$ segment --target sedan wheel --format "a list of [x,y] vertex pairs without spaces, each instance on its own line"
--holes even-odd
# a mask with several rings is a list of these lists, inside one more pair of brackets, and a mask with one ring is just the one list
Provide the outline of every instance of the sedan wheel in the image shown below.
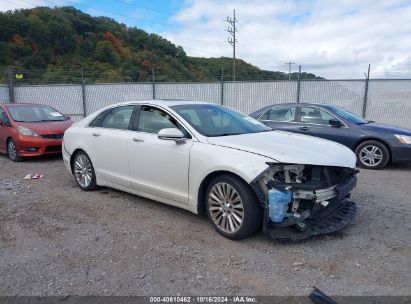
[[363,143],[358,146],[356,150],[357,160],[359,165],[364,168],[371,169],[380,169],[386,166],[389,160],[389,151],[385,145],[377,141],[370,140]]
[[261,227],[262,215],[262,210],[254,193],[248,185],[240,179],[234,176],[228,175],[221,175],[212,180],[207,189],[206,193],[207,213],[215,229],[222,235],[232,239],[238,239],[246,237],[255,232]]
[[96,187],[96,181],[94,169],[90,159],[87,154],[83,152],[79,152],[75,157],[73,165],[73,170],[77,183],[81,189],[88,191],[89,190],[94,190]]
[[7,149],[8,155],[11,160],[15,162],[18,162],[22,160],[22,159],[18,154],[18,150],[16,145],[12,139],[10,139],[7,144]]
[[243,203],[240,196],[234,188],[230,185],[226,183],[218,183],[213,186],[210,192],[208,201],[211,217],[213,221],[219,228],[225,232],[230,233],[235,233],[240,229],[243,222],[244,214],[244,210]]

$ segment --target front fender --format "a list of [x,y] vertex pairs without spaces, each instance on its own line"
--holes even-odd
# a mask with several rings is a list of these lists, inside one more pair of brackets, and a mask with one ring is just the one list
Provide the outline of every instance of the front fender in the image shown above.
[[252,153],[231,148],[208,144],[199,142],[195,142],[190,152],[189,185],[189,203],[195,206],[198,204],[198,195],[201,184],[206,177],[214,172],[221,171],[229,172],[238,176],[248,183],[250,183],[258,176],[268,168],[267,162],[274,162],[274,160],[270,158]]

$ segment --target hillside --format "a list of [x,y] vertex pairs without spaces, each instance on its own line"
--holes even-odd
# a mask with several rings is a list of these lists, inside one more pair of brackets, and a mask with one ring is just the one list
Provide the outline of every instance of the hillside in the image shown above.
[[[107,17],[93,17],[72,7],[54,8],[39,7],[32,9],[24,9],[0,14],[0,71],[7,71],[8,66],[25,77],[20,82],[31,83],[54,82],[78,82],[80,77],[80,67],[83,67],[88,82],[141,81],[150,81],[153,67],[158,81],[210,81],[219,79],[223,67],[226,80],[232,80],[232,59],[224,57],[218,58],[200,58],[187,56],[183,48],[178,46],[156,34],[151,34],[134,27],[130,28]],[[264,71],[238,58],[237,63],[237,80],[280,79],[285,79],[286,75],[281,72]],[[312,74],[303,73],[302,78],[321,78]],[[0,79],[5,81],[5,73],[3,72]],[[294,72],[293,78],[297,77]]]

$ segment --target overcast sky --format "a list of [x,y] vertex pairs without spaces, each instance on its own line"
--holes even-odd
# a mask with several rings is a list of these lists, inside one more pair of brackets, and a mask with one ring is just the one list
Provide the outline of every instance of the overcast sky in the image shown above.
[[105,0],[0,0],[0,10],[4,10],[41,5],[54,6],[69,5],[74,6],[91,15],[105,15],[131,26],[135,26],[161,35],[184,48],[188,55],[206,57],[232,56],[232,49],[227,40],[229,35],[226,31],[228,24],[225,20],[236,8],[237,26],[237,57],[264,69],[287,71],[289,67],[283,62],[294,61],[293,70],[296,71],[301,63],[303,71],[311,72],[327,78],[363,78],[370,62],[372,77],[411,77],[411,0],[239,0],[235,1],[221,0],[188,0],[184,1],[170,0]]

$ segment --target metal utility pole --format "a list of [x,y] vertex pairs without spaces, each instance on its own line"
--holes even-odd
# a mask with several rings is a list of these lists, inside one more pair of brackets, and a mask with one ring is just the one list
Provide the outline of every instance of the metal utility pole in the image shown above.
[[297,83],[297,103],[300,103],[301,87],[301,65],[299,65],[299,69]]
[[368,66],[368,73],[364,76],[366,77],[365,82],[365,89],[363,102],[362,117],[363,118],[367,117],[366,116],[367,105],[368,97],[369,80],[370,78],[370,63]]
[[85,86],[84,71],[82,66],[80,69],[81,76],[81,80],[82,96],[83,115],[83,117],[86,117],[87,115],[87,108],[86,95]]
[[237,20],[235,16],[235,8],[233,11],[233,18],[232,18],[228,16],[226,20],[226,21],[232,26],[227,28],[227,32],[231,34],[232,37],[229,37],[228,39],[228,43],[232,45],[233,49],[233,81],[237,80],[236,79],[236,71],[235,60],[236,56],[235,52],[237,39],[236,41],[236,31],[237,33],[236,24]]
[[289,73],[288,73],[289,75],[289,79],[287,80],[291,80],[291,65],[296,63],[294,62],[288,61],[290,62],[283,63],[289,65]]
[[9,101],[10,103],[14,103],[15,101],[14,89],[14,85],[13,72],[11,68],[9,66],[7,74],[8,76],[8,81],[9,97]]

